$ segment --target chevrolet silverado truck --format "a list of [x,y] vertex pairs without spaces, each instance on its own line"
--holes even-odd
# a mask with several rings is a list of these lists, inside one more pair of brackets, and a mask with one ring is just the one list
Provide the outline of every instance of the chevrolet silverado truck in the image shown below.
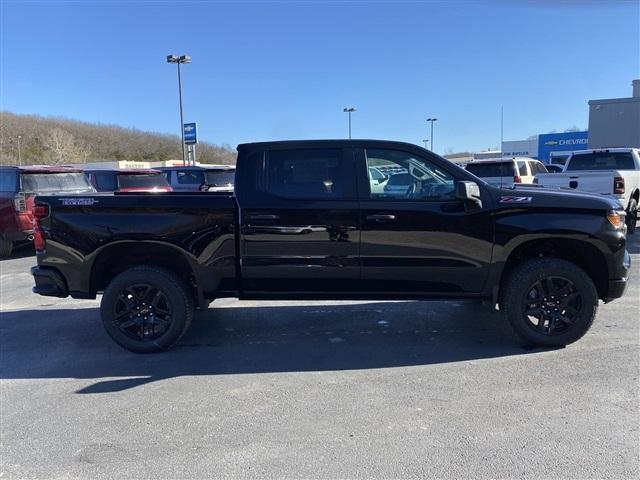
[[640,202],[640,149],[634,148],[610,148],[602,149],[578,151],[572,153],[567,160],[562,173],[558,174],[538,173],[533,182],[546,187],[565,188],[611,196],[617,200],[626,211],[626,219],[629,235],[635,232],[638,216],[638,206]]
[[[471,299],[488,301],[502,311],[517,334],[529,345],[563,346],[581,338],[592,325],[600,299],[606,303],[624,294],[629,269],[624,212],[615,199],[595,195],[538,188],[500,189],[429,151],[407,143],[373,140],[321,140],[240,144],[234,193],[177,192],[153,194],[127,193],[37,197],[35,208],[34,240],[38,265],[32,268],[35,294],[92,299],[101,294],[101,319],[109,335],[122,347],[137,352],[163,351],[176,343],[189,327],[196,308],[205,309],[213,299],[228,297],[251,299]],[[373,187],[370,168],[409,175],[407,188],[390,191]]]

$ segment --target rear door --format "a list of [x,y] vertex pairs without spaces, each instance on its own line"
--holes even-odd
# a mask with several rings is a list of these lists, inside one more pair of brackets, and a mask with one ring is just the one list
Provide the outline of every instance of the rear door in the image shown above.
[[[361,221],[362,225],[361,244],[362,288],[368,292],[401,296],[458,295],[462,296],[482,292],[488,273],[493,245],[493,222],[489,214],[490,200],[482,185],[484,208],[467,210],[463,202],[455,198],[455,183],[460,175],[455,166],[447,166],[435,158],[429,159],[416,152],[384,149],[358,150],[359,190],[361,194]],[[403,171],[412,178],[411,184],[406,191],[387,191],[379,194],[370,186],[365,170],[370,167]]]
[[345,294],[358,290],[360,272],[359,259],[360,228],[356,187],[356,176],[352,150],[339,148],[285,148],[258,152],[244,159],[244,174],[238,182],[240,189],[237,194],[240,205],[242,290],[244,296],[258,295],[262,292],[276,293]]

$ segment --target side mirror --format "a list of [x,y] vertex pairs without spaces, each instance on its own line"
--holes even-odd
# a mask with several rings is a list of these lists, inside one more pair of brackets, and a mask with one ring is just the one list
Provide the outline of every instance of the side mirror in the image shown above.
[[477,183],[470,181],[459,181],[456,185],[456,198],[463,200],[463,201],[475,204],[478,208],[482,208],[482,204],[480,192],[480,189]]

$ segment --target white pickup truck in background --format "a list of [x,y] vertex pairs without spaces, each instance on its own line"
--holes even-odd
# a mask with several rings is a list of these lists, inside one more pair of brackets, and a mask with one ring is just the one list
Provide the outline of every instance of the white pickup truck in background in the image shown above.
[[573,152],[567,160],[562,173],[540,173],[535,176],[534,182],[545,187],[563,188],[601,194],[615,197],[626,212],[626,218],[629,234],[634,233],[638,216],[638,205],[640,201],[640,148],[608,148],[606,149],[587,150]]

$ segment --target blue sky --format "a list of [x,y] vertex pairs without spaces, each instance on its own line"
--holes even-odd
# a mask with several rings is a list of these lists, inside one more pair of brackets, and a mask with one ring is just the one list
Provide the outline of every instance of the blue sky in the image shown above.
[[426,117],[438,116],[434,136],[435,152],[479,150],[500,144],[500,107],[504,105],[505,139],[521,139],[533,134],[588,125],[588,99],[630,96],[632,79],[640,77],[640,2],[531,1],[367,2],[95,2],[23,2],[1,1],[1,109],[21,113],[53,115],[169,133],[179,133],[176,70],[164,61],[168,53],[190,53],[194,62],[183,69],[185,121],[198,121],[201,139],[227,144],[273,139],[340,138],[347,135],[347,117],[342,107],[354,105],[358,110],[353,117],[353,137],[394,139],[418,143],[428,137]]

